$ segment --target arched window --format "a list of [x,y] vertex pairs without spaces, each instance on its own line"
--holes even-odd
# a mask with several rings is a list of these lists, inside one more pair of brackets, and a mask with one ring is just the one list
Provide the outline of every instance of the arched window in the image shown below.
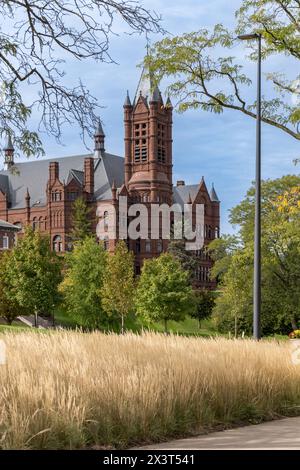
[[40,231],[44,230],[44,222],[43,217],[39,217],[39,219],[38,223],[39,229]]
[[53,237],[53,251],[58,252],[62,252],[62,239],[60,235],[57,235]]
[[220,234],[219,227],[215,227],[215,238],[219,238],[220,236]]
[[36,217],[34,217],[32,222],[32,226],[33,230],[36,230],[38,227],[38,222]]
[[107,231],[108,229],[108,224],[109,216],[108,211],[105,211],[103,215],[104,225],[104,230]]
[[163,251],[163,244],[161,239],[160,239],[158,240],[157,241],[157,252],[160,253]]

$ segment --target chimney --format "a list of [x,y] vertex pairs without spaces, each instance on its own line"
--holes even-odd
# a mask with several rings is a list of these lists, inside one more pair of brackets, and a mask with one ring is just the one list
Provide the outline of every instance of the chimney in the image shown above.
[[55,181],[59,179],[59,163],[57,162],[51,162],[49,166],[49,181],[50,185],[54,184]]
[[84,159],[84,190],[91,195],[95,194],[94,193],[94,159],[91,157],[89,157]]
[[185,186],[185,181],[183,180],[178,180],[176,184],[176,186]]

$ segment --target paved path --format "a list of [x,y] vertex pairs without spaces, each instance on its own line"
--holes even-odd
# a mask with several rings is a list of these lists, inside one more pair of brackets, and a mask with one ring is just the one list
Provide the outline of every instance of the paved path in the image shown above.
[[287,418],[255,425],[247,426],[224,431],[216,432],[196,437],[186,439],[176,440],[161,444],[156,444],[144,447],[141,449],[174,450],[199,450],[203,449],[210,450],[252,449],[300,449],[300,417],[294,418]]

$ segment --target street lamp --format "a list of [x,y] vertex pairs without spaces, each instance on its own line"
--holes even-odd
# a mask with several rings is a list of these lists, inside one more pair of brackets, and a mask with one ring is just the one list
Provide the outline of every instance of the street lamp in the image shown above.
[[256,133],[256,167],[255,190],[255,222],[254,245],[254,278],[253,301],[253,335],[254,339],[259,340],[261,336],[261,327],[260,323],[261,311],[261,41],[262,37],[261,34],[255,33],[237,36],[239,40],[258,40],[258,58],[257,81],[257,110]]

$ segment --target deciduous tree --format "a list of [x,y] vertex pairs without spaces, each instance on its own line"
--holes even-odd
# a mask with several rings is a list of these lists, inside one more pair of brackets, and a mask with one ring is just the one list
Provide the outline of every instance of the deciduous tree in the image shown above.
[[133,253],[128,251],[127,247],[124,241],[119,241],[117,244],[114,255],[109,256],[107,268],[105,273],[103,285],[101,293],[102,297],[102,303],[104,310],[108,316],[118,318],[121,323],[121,333],[124,334],[124,325],[126,316],[133,311],[135,286],[134,273],[134,257]]
[[51,313],[60,300],[60,296],[58,290],[58,286],[61,280],[61,260],[55,253],[51,251],[48,237],[42,236],[39,231],[35,231],[30,227],[26,227],[24,237],[19,240],[17,245],[12,251],[6,261],[6,281],[9,287],[9,295],[12,302],[20,305],[29,314],[35,314],[37,323],[37,315],[40,313]]
[[167,332],[167,322],[170,320],[180,321],[184,319],[186,315],[194,312],[195,308],[195,298],[192,288],[189,283],[189,273],[183,270],[179,261],[174,258],[171,254],[165,253],[154,259],[145,261],[138,285],[136,299],[136,311],[147,321],[163,321]]
[[[283,1],[279,0],[242,0],[240,9],[236,13],[237,22],[235,30],[231,31],[219,24],[211,29],[204,29],[179,36],[167,37],[153,46],[145,61],[159,80],[166,76],[171,83],[168,88],[169,94],[177,99],[177,109],[182,112],[191,109],[199,109],[220,114],[227,108],[256,119],[256,102],[249,99],[247,88],[251,85],[251,81],[244,71],[244,66],[234,57],[238,34],[252,32],[261,33],[263,46],[262,55],[263,59],[280,54],[288,58],[294,66],[288,77],[280,70],[275,69],[266,76],[270,83],[268,97],[264,96],[262,102],[262,120],[269,125],[277,127],[294,138],[300,141],[300,78],[299,71],[300,49],[300,4],[298,0]],[[248,45],[250,49],[249,58],[257,60],[257,43],[249,41]]]
[[107,261],[107,254],[102,245],[97,243],[91,236],[84,239],[76,243],[72,252],[67,254],[66,259],[66,267],[64,279],[60,286],[60,291],[62,292],[64,300],[64,305],[69,316],[83,326],[90,328],[97,328],[101,326],[105,320],[105,317],[101,303],[101,291],[103,284],[103,279]]

